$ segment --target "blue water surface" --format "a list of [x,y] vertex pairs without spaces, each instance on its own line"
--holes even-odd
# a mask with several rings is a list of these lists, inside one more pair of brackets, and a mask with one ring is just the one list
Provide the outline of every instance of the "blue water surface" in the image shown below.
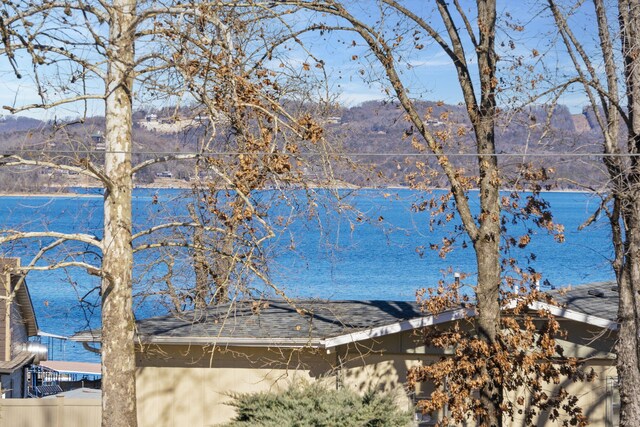
[[[264,249],[269,260],[272,282],[292,298],[413,300],[418,289],[436,285],[443,278],[450,279],[453,271],[466,273],[465,283],[474,283],[475,262],[472,247],[461,248],[464,238],[458,238],[456,248],[443,259],[428,246],[441,243],[443,237],[449,237],[458,223],[454,220],[442,226],[429,227],[430,212],[417,212],[411,207],[425,195],[410,189],[339,191],[318,190],[309,200],[307,192],[292,192],[286,197],[267,191],[259,196],[272,201],[269,219],[287,218],[293,221],[287,227],[279,228],[276,236]],[[557,243],[551,235],[528,224],[514,226],[510,231],[517,237],[531,228],[535,234],[525,250],[513,250],[510,255],[518,259],[521,266],[534,268],[553,287],[614,279],[608,260],[612,257],[610,237],[606,222],[601,220],[581,232],[577,229],[595,210],[598,200],[586,193],[552,192],[543,195],[551,206],[555,221],[565,226],[565,243]],[[79,303],[80,298],[99,306],[98,279],[79,268],[29,273],[28,282],[40,329],[52,333],[68,336],[80,330],[99,326],[99,307]],[[82,190],[78,196],[62,197],[0,197],[0,214],[3,229],[24,230],[50,230],[68,233],[77,232],[102,237],[102,196],[99,192]],[[188,218],[186,206],[193,201],[189,193],[181,190],[137,189],[134,194],[134,231],[177,218]],[[72,244],[52,251],[50,258],[72,260],[82,254],[87,261],[99,264],[99,254],[84,244]],[[26,265],[47,239],[3,245],[2,256],[19,256]],[[136,300],[136,317],[141,318],[164,314],[168,308],[155,298]],[[70,342],[56,351],[55,358],[97,361],[97,357]],[[164,271],[148,271],[143,256],[138,256],[136,288],[144,289],[145,282],[163,275]],[[476,196],[472,193],[470,200],[477,210]],[[192,276],[185,274],[183,280],[191,280]]]

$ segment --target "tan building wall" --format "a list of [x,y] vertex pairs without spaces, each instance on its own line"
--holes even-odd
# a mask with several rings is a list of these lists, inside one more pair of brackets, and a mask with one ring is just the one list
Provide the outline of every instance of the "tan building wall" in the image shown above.
[[142,368],[138,376],[138,417],[140,427],[173,427],[184,426],[197,427],[212,426],[231,419],[235,414],[234,408],[226,404],[231,400],[229,393],[245,393],[280,389],[286,386],[296,378],[308,378],[305,372],[288,372],[280,370],[265,370],[234,368],[186,368]]
[[[323,380],[327,387],[346,387],[362,392],[372,388],[384,390],[402,390],[409,368],[427,360],[434,360],[440,356],[424,354],[424,348],[416,345],[408,354],[413,337],[409,334],[403,337],[393,336],[378,341],[338,348],[337,351],[290,350],[259,348],[218,348],[212,353],[212,349],[195,346],[149,346],[138,353],[138,417],[140,427],[210,427],[229,420],[235,415],[234,408],[228,405],[231,394],[284,389],[297,380],[310,381]],[[0,403],[0,425],[34,427],[74,426],[98,427],[100,414],[99,402],[74,399],[8,399]],[[599,376],[591,383],[575,383],[567,385],[570,393],[577,395],[591,426],[612,427],[609,421],[612,407],[611,378],[616,377],[612,359],[602,359],[589,362]],[[409,408],[412,402],[411,397],[406,395],[399,405]],[[546,417],[540,417],[538,425],[550,425]],[[405,350],[394,354],[392,350]],[[520,425],[517,419],[514,425]]]
[[138,416],[140,427],[198,427],[211,426],[230,420],[235,414],[234,408],[228,405],[232,393],[247,393],[284,389],[297,380],[311,381],[326,374],[332,368],[319,354],[305,350],[271,350],[266,348],[216,349],[212,358],[211,349],[203,350],[197,347],[164,346],[160,348],[147,348],[138,358],[137,392],[138,396]]
[[[578,407],[582,408],[583,414],[587,417],[590,426],[605,427],[612,427],[617,424],[613,424],[614,396],[614,392],[612,385],[617,375],[615,366],[611,365],[604,361],[594,361],[586,365],[587,369],[593,368],[597,376],[592,382],[569,382],[560,384],[566,388],[568,393],[579,398]],[[543,413],[533,420],[537,420],[537,425],[541,427],[550,425],[547,413]],[[522,418],[516,415],[514,425],[522,425]],[[554,392],[554,387],[547,387],[546,391],[550,393]],[[514,393],[509,397],[514,400],[518,395]],[[560,421],[554,425],[561,425]]]
[[101,401],[96,399],[68,399],[62,397],[53,399],[0,399],[0,425],[10,427],[100,427]]
[[[234,408],[228,405],[231,394],[283,389],[298,379],[312,381],[322,379],[330,387],[347,387],[362,393],[370,389],[396,391],[400,396],[399,404],[406,409],[413,407],[413,395],[406,393],[404,387],[409,369],[426,361],[438,359],[442,354],[433,354],[433,350],[420,345],[421,339],[410,331],[327,351],[269,349],[265,348],[217,348],[212,357],[211,348],[176,346],[148,347],[138,354],[138,405],[140,427],[200,427],[211,426],[230,420],[235,414]],[[589,362],[598,375],[595,382],[568,384],[569,392],[577,396],[592,426],[610,427],[606,420],[611,408],[610,378],[615,377],[614,361],[606,351],[607,342],[600,349],[595,342],[589,347],[568,341],[564,344],[571,353],[583,355],[599,355],[603,358]],[[577,324],[566,325],[571,330],[567,339],[580,332]],[[423,395],[429,391],[428,384],[416,391]],[[541,417],[538,425],[549,425],[546,417]]]

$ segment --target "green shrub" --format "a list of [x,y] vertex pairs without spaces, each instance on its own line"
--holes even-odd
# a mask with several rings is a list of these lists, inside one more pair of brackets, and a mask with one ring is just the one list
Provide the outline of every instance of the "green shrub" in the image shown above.
[[401,427],[411,425],[412,418],[410,412],[400,410],[393,395],[370,391],[362,397],[350,390],[331,390],[316,384],[297,384],[280,393],[269,392],[234,395],[231,405],[237,408],[237,416],[227,427],[259,426],[264,427]]

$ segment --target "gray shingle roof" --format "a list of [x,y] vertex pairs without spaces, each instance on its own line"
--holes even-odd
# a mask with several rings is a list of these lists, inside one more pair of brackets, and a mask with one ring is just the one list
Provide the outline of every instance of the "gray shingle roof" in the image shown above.
[[[203,341],[211,342],[213,337],[218,343],[231,342],[257,342],[262,340],[266,344],[292,344],[307,345],[316,343],[324,339],[422,317],[418,303],[403,301],[345,301],[297,300],[295,308],[283,301],[273,300],[264,300],[259,302],[237,302],[233,305],[227,304],[202,310],[145,319],[137,321],[137,333],[143,340],[156,342]],[[86,331],[75,335],[72,339],[82,341],[99,340],[99,331]],[[301,314],[296,308],[305,310],[307,314]]]
[[[203,310],[139,320],[137,324],[137,334],[143,341],[161,343],[211,343],[244,345],[319,345],[323,340],[401,323],[403,329],[417,327],[418,323],[408,323],[425,316],[416,302],[371,300],[367,301],[344,301],[298,300],[295,308],[283,301],[273,300],[250,301],[211,307]],[[618,294],[610,289],[616,285],[610,281],[585,285],[579,285],[568,289],[550,291],[555,300],[562,305],[563,309],[615,322],[617,316]],[[100,340],[99,331],[84,331],[71,338],[77,341],[96,341]],[[398,328],[388,328],[379,334],[398,332]],[[301,314],[296,308],[305,310],[308,314]]]
[[200,313],[190,312],[181,317],[171,316],[138,321],[138,333],[143,336],[156,336],[174,337],[195,336],[249,338],[263,338],[320,339],[422,316],[417,303],[393,301],[296,301],[296,307],[307,311],[311,314],[301,314],[284,301],[263,301],[259,303],[241,302],[233,306],[225,305],[210,308]]
[[618,305],[618,294],[616,282],[597,282],[595,283],[574,286],[550,292],[554,298],[556,302],[570,310],[584,314],[597,317],[611,321],[617,321]]

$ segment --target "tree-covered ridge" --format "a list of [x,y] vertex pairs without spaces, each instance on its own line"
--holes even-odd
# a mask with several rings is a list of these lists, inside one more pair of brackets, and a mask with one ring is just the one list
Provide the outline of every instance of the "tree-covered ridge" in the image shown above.
[[[406,158],[417,154],[406,141],[414,132],[396,102],[368,101],[353,107],[338,107],[318,118],[334,142],[333,153],[337,166],[335,173],[336,183],[371,186],[400,186],[409,184],[408,179],[415,170]],[[557,188],[579,189],[583,186],[596,185],[604,176],[591,157],[575,157],[589,153],[598,155],[598,126],[594,121],[592,111],[586,109],[580,114],[572,114],[568,107],[560,105],[553,108],[544,106],[528,107],[520,111],[503,112],[496,136],[497,152],[506,155],[500,160],[504,164],[515,163],[513,154],[523,154],[528,161],[537,162],[555,171],[551,177],[557,180]],[[23,117],[5,116],[0,121],[0,149],[5,152],[20,151],[69,151],[92,152],[98,159],[103,151],[104,117],[91,117],[77,123],[70,121],[58,123]],[[197,108],[138,110],[134,116],[134,155],[141,159],[158,154],[191,152],[195,150],[207,124],[200,116]],[[464,158],[468,153],[470,124],[462,106],[444,104],[433,101],[421,101],[417,103],[419,109],[429,115],[428,123],[432,128],[452,131],[460,141],[460,150],[452,156],[461,166],[474,169],[474,158]],[[92,185],[73,176],[55,173],[45,168],[34,167],[19,172],[7,170],[0,171],[0,177],[8,191],[23,191],[35,188],[45,192],[50,185],[57,190],[61,186]],[[164,163],[137,173],[136,180],[137,184],[179,185],[194,181],[193,168],[187,163]],[[308,177],[318,176],[312,168],[319,165],[309,153]],[[64,133],[56,132],[54,137],[53,129],[64,124]],[[436,179],[436,186],[446,185]]]

